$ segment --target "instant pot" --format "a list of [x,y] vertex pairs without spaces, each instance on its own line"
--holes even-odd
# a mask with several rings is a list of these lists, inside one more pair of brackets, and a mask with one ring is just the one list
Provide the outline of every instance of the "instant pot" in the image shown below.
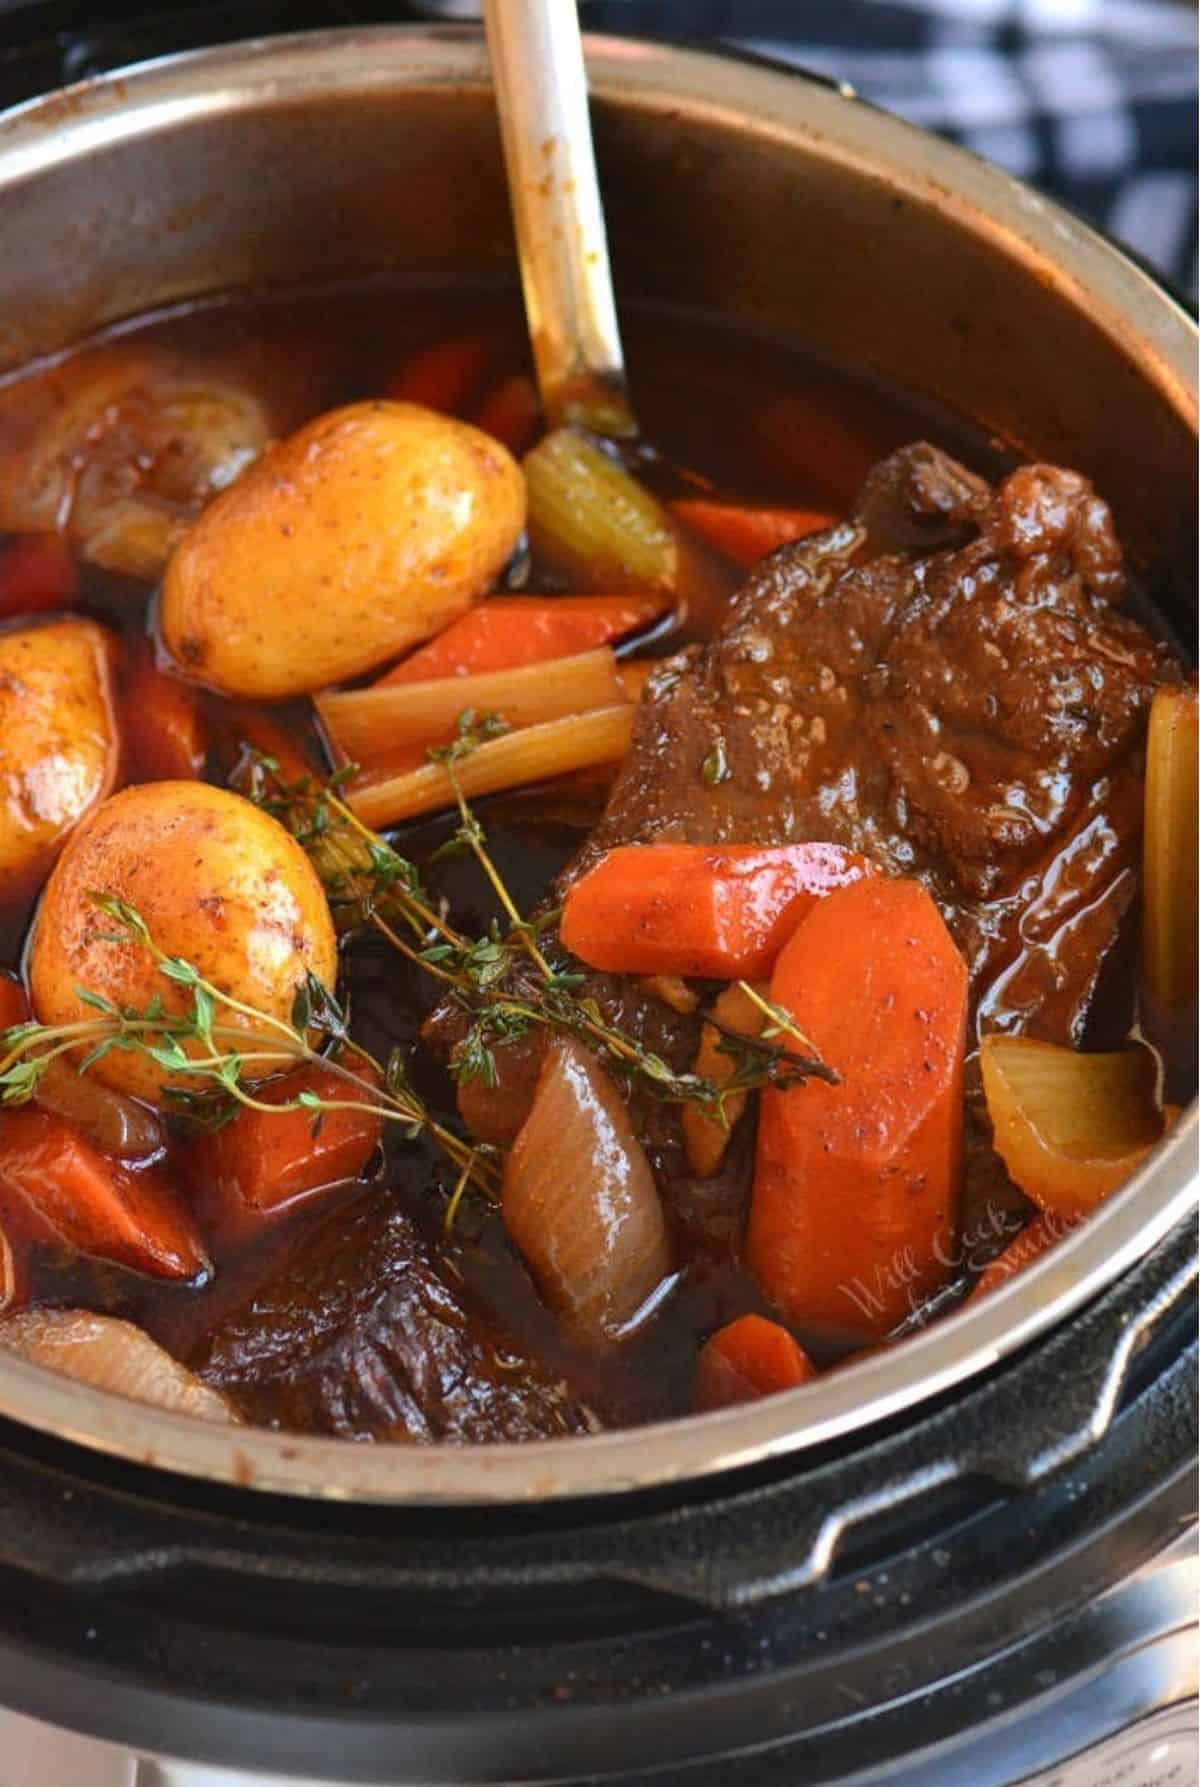
[[[187,1422],[0,1357],[0,1703],[2,1787],[152,1787],[269,1776],[337,1783],[564,1782],[958,1784],[1152,1787],[1196,1777],[1196,1118],[1194,1106],[1132,1182],[1019,1279],[915,1338],[787,1396],[685,1422],[514,1449],[371,1446]],[[1195,330],[1167,294],[1080,223],[1001,174],[815,80],[687,48],[596,38],[588,45],[598,147],[620,294],[719,309],[925,393],[979,420],[1023,451],[1084,469],[1108,496],[1182,638],[1194,634]],[[508,209],[482,40],[468,29],[361,25],[231,43],[267,23],[255,6],[80,28],[71,9],[34,6],[0,38],[8,100],[82,79],[0,119],[0,372],[131,313],[224,289],[372,276],[515,282]]]

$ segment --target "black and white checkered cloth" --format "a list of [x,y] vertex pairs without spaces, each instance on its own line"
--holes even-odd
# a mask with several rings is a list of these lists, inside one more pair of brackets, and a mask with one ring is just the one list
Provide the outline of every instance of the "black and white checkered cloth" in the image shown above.
[[584,0],[583,19],[595,29],[655,32],[726,40],[846,81],[865,97],[967,147],[1058,198],[1130,246],[1177,284],[1194,294],[1197,283],[1197,13],[1177,0],[657,0]]

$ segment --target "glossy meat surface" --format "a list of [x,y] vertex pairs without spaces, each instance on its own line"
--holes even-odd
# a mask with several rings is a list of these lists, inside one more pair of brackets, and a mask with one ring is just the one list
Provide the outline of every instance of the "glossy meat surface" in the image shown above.
[[[972,969],[976,997],[1025,950],[1021,914],[1040,899],[1037,947],[1068,949],[1039,992],[1026,974],[1018,1003],[1023,1028],[1054,1003],[1053,1032],[1075,1036],[1100,966],[1133,890],[1127,862],[1140,823],[1130,758],[1156,685],[1177,675],[1168,651],[1114,607],[1126,585],[1109,512],[1081,476],[1049,467],[1022,467],[995,490],[931,446],[915,446],[891,456],[867,480],[856,521],[775,552],[741,586],[718,638],[666,662],[644,695],[630,752],[602,822],[571,873],[620,842],[765,843],[820,839],[863,852],[890,873],[920,877],[934,894]],[[703,773],[715,748],[726,768],[715,786]],[[1099,903],[1107,917],[1066,926]],[[1070,867],[1057,860],[1070,839]]]

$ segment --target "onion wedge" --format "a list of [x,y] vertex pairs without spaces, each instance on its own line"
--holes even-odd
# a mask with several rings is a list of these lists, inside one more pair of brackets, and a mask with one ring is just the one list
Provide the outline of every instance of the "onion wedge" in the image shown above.
[[984,1037],[980,1052],[983,1085],[997,1149],[1016,1185],[1044,1210],[1068,1220],[1088,1214],[1129,1176],[1163,1133],[1163,1114],[1156,1101],[1156,1076],[1152,1055],[1142,1048],[1104,1054],[1087,1054],[1028,1038],[994,1035]]
[[77,1125],[102,1152],[123,1161],[149,1161],[161,1153],[165,1144],[164,1130],[155,1112],[148,1106],[109,1087],[88,1074],[82,1074],[61,1056],[49,1064],[38,1081],[36,1105]]
[[627,1333],[672,1269],[664,1218],[653,1176],[627,1110],[608,1075],[586,1048],[570,1038],[557,1041],[547,1052],[531,1112],[514,1145],[505,1171],[502,1205],[505,1226],[525,1258],[545,1300],[579,1337],[589,1343],[612,1342]]
[[139,1402],[212,1421],[235,1422],[240,1418],[226,1398],[181,1366],[139,1328],[127,1322],[81,1310],[27,1310],[0,1323],[0,1346],[27,1360],[97,1388],[109,1390]]

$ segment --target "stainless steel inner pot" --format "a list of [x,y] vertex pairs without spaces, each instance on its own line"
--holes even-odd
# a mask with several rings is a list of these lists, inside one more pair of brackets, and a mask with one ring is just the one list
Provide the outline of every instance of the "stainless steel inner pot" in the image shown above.
[[[1084,469],[1114,505],[1125,541],[1150,564],[1193,571],[1196,332],[1186,315],[1132,263],[1069,215],[996,170],[817,81],[706,53],[596,37],[588,45],[600,163],[620,294],[701,305],[802,336],[821,354],[864,366],[979,419],[1024,452]],[[280,38],[156,61],[30,104],[0,119],[0,374],[115,319],[184,298],[252,284],[295,284],[397,268],[424,280],[516,273],[483,41],[471,32],[383,27]],[[1078,1232],[1008,1287],[896,1350],[759,1405],[595,1438],[477,1449],[368,1446],[246,1429],[233,1432],[145,1408],[0,1354],[0,1413],[123,1457],[246,1486],[336,1499],[405,1502],[521,1500],[619,1491],[726,1470],[842,1437],[968,1379],[1063,1319],[1147,1250],[1197,1202],[1195,1105],[1141,1172]],[[1176,576],[1177,620],[1188,630],[1188,583]]]

